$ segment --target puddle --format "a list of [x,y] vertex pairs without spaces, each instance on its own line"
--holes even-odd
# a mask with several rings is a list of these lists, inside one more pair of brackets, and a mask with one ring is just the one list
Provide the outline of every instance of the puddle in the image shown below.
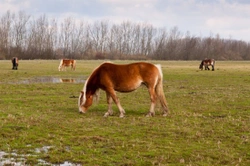
[[41,148],[36,148],[35,151],[37,153],[48,153],[49,149],[54,148],[51,146],[45,146]]
[[20,157],[18,159],[14,159],[14,157],[10,157],[4,158],[6,156],[14,156],[18,155],[15,153],[11,153],[9,154],[2,151],[0,151],[0,165],[6,165],[21,166],[25,164],[24,162],[24,158]]
[[27,84],[44,83],[56,83],[54,84],[59,83],[84,83],[85,81],[85,79],[83,78],[63,78],[55,77],[46,76],[42,77],[38,77],[22,80],[18,80],[14,82],[8,82],[8,84]]
[[[27,156],[32,156],[36,157],[36,155],[34,154],[28,154],[24,155],[15,153],[16,152],[7,153],[3,151],[0,151],[0,166],[4,165],[17,166],[22,166],[26,164],[26,160]],[[52,164],[41,159],[38,159],[37,161],[37,165],[41,165],[58,166],[81,166],[81,164],[73,163],[67,161],[63,161],[65,162],[61,164]],[[45,146],[41,148],[37,148],[33,151],[38,154],[41,153],[48,153],[48,151],[54,146]]]

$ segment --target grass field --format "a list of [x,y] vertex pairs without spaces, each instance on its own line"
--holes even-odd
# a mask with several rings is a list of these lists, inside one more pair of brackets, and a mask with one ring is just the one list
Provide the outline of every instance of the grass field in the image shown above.
[[[117,107],[113,105],[114,115],[107,118],[102,117],[107,110],[106,97],[105,93],[101,91],[100,101],[92,106],[86,114],[79,114],[77,104],[78,96],[83,87],[83,82],[67,83],[54,82],[54,78],[72,79],[84,81],[88,76],[102,61],[77,61],[76,71],[67,70],[63,72],[58,71],[59,60],[19,60],[19,70],[11,70],[11,61],[0,61],[0,161],[10,160],[25,165],[55,165],[67,162],[76,165],[190,165],[250,165],[250,62],[236,62],[220,61],[216,62],[215,71],[198,71],[199,61],[152,61],[152,63],[161,63],[164,76],[164,89],[171,113],[166,117],[161,116],[161,109],[158,103],[156,110],[156,116],[149,118],[145,117],[150,105],[149,95],[146,88],[142,87],[131,93],[118,93],[121,103],[126,112],[125,118],[119,118],[119,113]],[[127,63],[132,61],[115,61],[119,63]]]

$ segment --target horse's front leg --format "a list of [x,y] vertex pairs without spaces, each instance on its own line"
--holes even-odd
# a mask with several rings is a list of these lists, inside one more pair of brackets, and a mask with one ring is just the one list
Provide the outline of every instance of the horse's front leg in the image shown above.
[[118,117],[123,118],[125,115],[125,111],[122,107],[120,103],[119,99],[116,95],[115,91],[113,89],[109,89],[111,90],[108,90],[107,94],[108,92],[117,106],[120,112],[120,116]]
[[108,106],[108,113],[107,111],[104,115],[104,117],[109,117],[107,116],[113,115],[112,104],[112,99],[109,93],[106,93],[107,100]]

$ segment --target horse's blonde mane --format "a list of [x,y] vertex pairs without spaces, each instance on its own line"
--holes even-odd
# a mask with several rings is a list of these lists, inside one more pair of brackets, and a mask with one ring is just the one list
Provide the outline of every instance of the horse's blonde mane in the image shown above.
[[[106,61],[104,62],[94,69],[91,74],[85,82],[84,86],[82,92],[83,90],[83,105],[86,101],[86,90],[88,82],[89,79],[92,75],[102,64],[107,63],[113,63],[110,61]],[[95,101],[97,101],[98,103],[99,99],[100,94],[99,89],[97,89],[94,95],[95,99]]]

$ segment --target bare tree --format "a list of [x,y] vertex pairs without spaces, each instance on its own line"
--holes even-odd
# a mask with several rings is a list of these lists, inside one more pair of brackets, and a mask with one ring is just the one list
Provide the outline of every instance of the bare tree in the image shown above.
[[166,42],[167,37],[167,33],[165,29],[158,29],[158,33],[156,38],[155,39],[154,44],[155,42],[154,47],[154,53],[156,57],[154,58],[159,59],[164,59],[166,55],[165,54],[165,49],[167,41]]
[[104,53],[107,49],[108,51],[108,42],[109,26],[109,22],[107,21],[102,21],[100,22],[96,21],[89,29],[90,35],[95,52],[99,52]]
[[11,38],[12,40],[11,33],[12,18],[10,11],[7,11],[5,15],[4,14],[0,21],[0,58],[3,59],[7,58],[7,59],[11,58],[11,52],[10,54],[11,48]]
[[16,17],[14,14],[13,19],[13,29],[12,33],[13,33],[12,37],[13,41],[13,45],[17,50],[20,54],[25,45],[27,36],[27,26],[26,26],[29,20],[30,16],[25,14],[25,12],[24,11],[20,11]]
[[63,55],[61,56],[70,58],[70,48],[72,35],[75,27],[75,23],[73,18],[69,17],[63,20],[65,21],[62,23],[61,24],[60,34],[59,41],[60,48],[64,49],[63,50]]
[[151,24],[143,23],[134,23],[130,21],[125,21],[119,24],[110,24],[108,20],[97,21],[92,24],[87,23],[80,20],[76,20],[71,17],[65,18],[62,22],[58,22],[54,19],[49,19],[45,14],[37,18],[30,19],[30,16],[23,11],[18,12],[17,14],[7,11],[4,15],[0,17],[0,59],[8,59],[12,56],[18,56],[25,59],[31,59],[40,58],[45,59],[64,58],[77,58],[81,59],[92,58],[96,58],[97,53],[101,57],[115,59],[127,59],[131,58],[136,59],[148,57],[153,59],[176,60],[190,60],[208,58],[212,58],[224,60],[250,60],[250,43],[248,42],[230,39],[221,39],[218,33],[215,37],[212,33],[209,37],[196,37],[187,32],[184,37],[177,27],[173,27],[168,30],[165,28],[154,28]]
[[180,59],[187,60],[191,60],[195,59],[196,55],[197,52],[194,50],[198,49],[196,48],[198,43],[198,39],[195,37],[190,35],[190,32],[187,32],[185,36],[186,37],[181,40],[182,42],[180,43],[182,48],[181,47],[181,52],[179,57],[177,58]]
[[47,15],[43,15],[38,18],[39,19],[33,20],[30,24],[30,31],[28,41],[27,51],[29,52],[29,55],[31,59],[37,58],[40,59],[45,59],[52,58],[51,56],[53,49],[53,42],[56,42],[54,34],[56,31],[55,27],[54,26],[56,25],[55,21],[51,22],[53,23],[51,27],[49,24],[49,22],[47,17],[45,16]]

